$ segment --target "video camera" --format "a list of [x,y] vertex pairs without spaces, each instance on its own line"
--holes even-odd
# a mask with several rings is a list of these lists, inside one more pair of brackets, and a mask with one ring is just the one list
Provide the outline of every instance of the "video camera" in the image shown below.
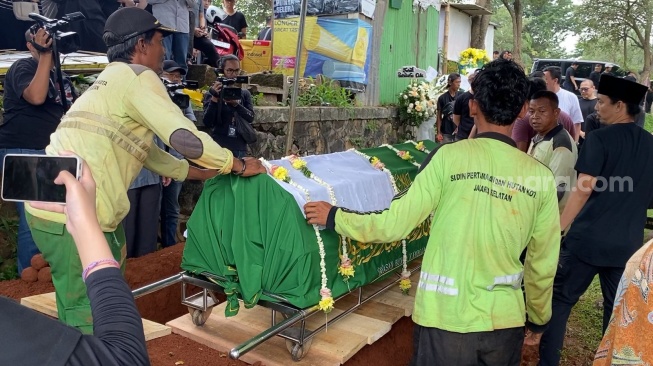
[[218,76],[216,80],[223,84],[222,91],[218,94],[214,89],[208,89],[211,95],[222,100],[228,101],[229,100],[240,100],[242,97],[241,88],[234,84],[246,84],[250,81],[248,76],[238,76],[235,78],[226,78],[222,76]]
[[85,16],[80,11],[64,15],[61,19],[51,19],[36,13],[30,13],[28,17],[38,23],[29,28],[34,35],[39,28],[44,28],[53,38],[53,50],[55,50],[54,46],[56,43],[56,51],[65,54],[72,53],[78,51],[80,47],[80,40],[79,35],[75,32],[64,32],[59,29],[73,22],[85,19]]
[[182,89],[188,88],[195,89],[199,88],[199,83],[196,81],[188,80],[184,83],[173,83],[163,77],[162,80],[171,99],[180,109],[185,110],[190,104],[190,97],[183,93]]

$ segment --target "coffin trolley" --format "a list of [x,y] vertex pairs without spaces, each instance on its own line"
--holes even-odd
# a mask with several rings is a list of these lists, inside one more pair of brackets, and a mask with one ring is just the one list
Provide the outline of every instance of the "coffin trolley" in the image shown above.
[[[300,164],[292,158],[265,162],[271,174],[244,179],[233,176],[220,176],[208,181],[188,223],[187,240],[181,265],[183,272],[134,291],[134,296],[139,297],[179,282],[182,286],[182,304],[188,307],[194,325],[203,326],[218,302],[216,294],[224,294],[227,298],[225,316],[236,315],[241,304],[248,308],[259,305],[271,310],[270,328],[230,350],[230,358],[237,359],[273,336],[283,337],[293,360],[300,361],[309,350],[313,337],[331,324],[341,319],[420,269],[420,258],[423,254],[428,240],[431,218],[427,219],[405,238],[389,243],[359,243],[334,232],[307,224],[301,208],[308,201],[325,201],[360,211],[376,211],[386,209],[397,192],[409,187],[417,173],[417,169],[436,145],[428,140],[421,144],[409,141],[398,145],[301,158]],[[314,329],[307,328],[307,318],[323,312],[319,308],[325,287],[336,303],[348,296],[347,306],[339,306],[341,312]],[[348,258],[355,272],[346,277],[342,271],[343,258]],[[199,287],[200,293],[189,295],[188,285]],[[281,167],[284,174],[275,171]]]

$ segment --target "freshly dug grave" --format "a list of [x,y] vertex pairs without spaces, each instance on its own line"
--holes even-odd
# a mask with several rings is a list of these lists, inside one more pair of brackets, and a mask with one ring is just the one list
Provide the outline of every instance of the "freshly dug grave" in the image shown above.
[[[225,352],[219,352],[208,347],[178,335],[173,334],[148,342],[148,352],[153,366],[173,366],[182,364],[186,366],[245,366],[245,362],[230,360]],[[412,352],[412,342],[413,322],[408,318],[403,318],[395,324],[390,332],[372,345],[366,346],[344,365],[350,366],[397,366],[408,365]],[[183,244],[179,244],[139,258],[128,259],[125,277],[131,288],[135,289],[180,272],[180,266],[183,249]],[[188,313],[187,307],[181,305],[181,285],[177,284],[136,300],[137,305],[142,317],[162,324]],[[0,282],[0,294],[14,299],[55,291],[51,282],[27,282],[19,279]],[[537,350],[525,348],[523,366],[535,365],[537,360]],[[591,365],[591,361],[584,357],[568,361],[567,366]],[[569,349],[569,354],[587,354],[574,349]],[[290,357],[288,365],[293,365]]]

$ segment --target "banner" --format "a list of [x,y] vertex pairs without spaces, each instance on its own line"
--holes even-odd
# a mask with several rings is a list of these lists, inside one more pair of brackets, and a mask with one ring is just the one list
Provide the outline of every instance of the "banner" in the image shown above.
[[335,19],[312,17],[307,17],[304,32],[304,38],[302,46],[302,65],[296,65],[296,47],[298,40],[299,19],[287,19],[275,20],[274,27],[274,39],[272,63],[272,68],[280,70],[286,75],[293,75],[295,66],[300,67],[300,76],[305,77],[315,77],[320,74],[335,80],[359,83],[367,85],[372,41],[372,26],[368,23],[358,19]]
[[[360,8],[360,0],[307,0],[307,15],[309,16],[342,14],[359,12]],[[300,16],[301,1],[299,0],[274,0],[274,15],[275,19]]]
[[241,69],[248,73],[254,73],[269,70],[271,69],[272,50],[271,41],[263,41],[242,39],[240,42],[245,53],[244,59],[241,61]]

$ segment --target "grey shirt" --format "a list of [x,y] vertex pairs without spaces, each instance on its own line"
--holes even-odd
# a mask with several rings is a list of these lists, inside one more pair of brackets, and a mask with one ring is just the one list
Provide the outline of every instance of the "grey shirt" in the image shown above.
[[189,20],[189,7],[186,0],[148,0],[148,3],[152,5],[152,13],[161,23],[178,31],[184,33],[190,33]]

